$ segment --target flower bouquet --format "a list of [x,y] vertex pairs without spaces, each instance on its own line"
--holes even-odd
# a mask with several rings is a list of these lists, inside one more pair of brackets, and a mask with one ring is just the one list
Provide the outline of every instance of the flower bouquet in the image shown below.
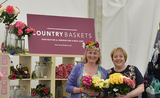
[[110,79],[107,79],[109,85],[110,86],[106,87],[109,94],[109,96],[113,96],[114,97],[120,95],[127,95],[127,93],[129,93],[131,89],[135,87],[135,83],[129,78],[125,76],[124,76],[120,73],[113,73],[115,74],[111,74],[109,78]]
[[50,93],[50,88],[46,88],[46,86],[42,84],[40,84],[35,87],[37,88],[33,88],[31,89],[31,93],[32,97],[37,98],[43,98],[41,97],[49,98],[53,98],[53,97],[52,93]]
[[8,26],[13,22],[15,21],[13,20],[17,20],[17,17],[19,13],[20,13],[19,8],[8,5],[6,8],[1,5],[0,6],[0,24],[2,22],[7,26]]
[[18,67],[20,68],[17,67],[18,65],[16,67],[15,69],[14,66],[11,66],[10,69],[10,76],[9,74],[8,78],[13,80],[16,79],[29,78],[30,78],[30,74],[28,72],[28,68],[26,67]]
[[81,76],[83,77],[79,80],[82,82],[78,85],[81,87],[85,89],[87,88],[88,89],[95,90],[96,92],[100,92],[104,90],[102,89],[106,87],[108,82],[104,81],[104,79],[100,79],[99,77],[85,76]]
[[46,64],[47,65],[51,68],[52,64],[52,61],[50,60],[46,57],[45,56],[44,61]]
[[67,79],[71,72],[74,65],[69,63],[70,64],[64,65],[65,64],[61,64],[57,66],[56,67],[56,73],[55,78],[58,79]]
[[10,25],[9,28],[11,31],[12,32],[17,36],[18,36],[19,41],[23,35],[24,38],[26,34],[27,35],[30,37],[33,33],[34,34],[35,33],[35,29],[32,28],[28,26],[24,23],[20,21],[17,21],[14,25]]

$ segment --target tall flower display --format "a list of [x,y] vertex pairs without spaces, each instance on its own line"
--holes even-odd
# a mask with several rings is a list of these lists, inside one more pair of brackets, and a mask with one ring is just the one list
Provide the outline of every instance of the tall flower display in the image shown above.
[[9,26],[9,28],[17,37],[18,35],[18,39],[21,39],[23,35],[23,37],[26,35],[30,36],[29,37],[33,34],[35,33],[35,29],[32,28],[28,26],[24,23],[22,21],[18,21],[14,24]]
[[1,5],[0,6],[0,24],[2,22],[7,26],[8,26],[14,22],[16,19],[17,21],[17,17],[20,12],[19,8],[17,7],[15,7],[8,5],[6,8]]
[[109,82],[106,84],[110,84],[107,86],[106,87],[109,94],[109,96],[116,97],[114,96],[123,95],[127,95],[128,91],[129,93],[131,89],[135,87],[135,85],[134,81],[127,77],[122,75],[121,73],[113,73],[115,74],[111,74],[109,78],[110,79],[105,80]]

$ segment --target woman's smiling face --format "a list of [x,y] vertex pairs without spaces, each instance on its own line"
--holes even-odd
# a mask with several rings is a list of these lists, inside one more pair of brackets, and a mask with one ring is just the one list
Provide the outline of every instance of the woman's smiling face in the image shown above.
[[100,52],[93,49],[92,49],[88,51],[87,52],[87,56],[86,54],[88,62],[92,63],[96,63],[98,59],[100,56]]
[[126,61],[125,60],[124,54],[122,52],[118,51],[116,51],[113,55],[113,56],[112,60],[115,66],[116,67],[120,67],[124,66]]

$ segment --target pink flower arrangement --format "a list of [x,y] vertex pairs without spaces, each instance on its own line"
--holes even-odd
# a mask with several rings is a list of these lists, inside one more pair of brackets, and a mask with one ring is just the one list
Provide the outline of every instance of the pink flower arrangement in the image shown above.
[[123,77],[123,83],[126,84],[132,88],[136,87],[135,86],[135,85],[134,81],[129,78],[125,77]]
[[82,77],[82,83],[85,87],[89,89],[90,88],[92,87],[92,77],[90,76],[84,76],[86,77]]
[[58,79],[67,79],[70,74],[73,67],[73,64],[69,64],[65,65],[63,64],[59,64],[61,65],[56,66],[56,76],[54,76]]
[[35,33],[35,29],[32,28],[28,26],[24,23],[20,21],[17,21],[14,25],[10,25],[9,28],[10,30],[14,32],[14,34],[16,34],[17,35],[20,40],[22,36],[28,35],[29,37],[33,34]]
[[1,4],[0,6],[0,15],[1,13],[0,18],[0,22],[4,22],[3,23],[8,26],[11,24],[13,24],[11,23],[15,21],[13,20],[17,20],[17,17],[20,12],[19,8],[17,7],[15,7],[8,5],[5,10],[5,6],[4,8]]

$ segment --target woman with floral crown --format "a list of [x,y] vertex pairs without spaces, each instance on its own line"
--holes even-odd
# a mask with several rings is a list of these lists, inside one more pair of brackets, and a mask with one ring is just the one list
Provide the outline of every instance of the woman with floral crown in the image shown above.
[[89,76],[94,77],[99,77],[101,79],[105,79],[107,78],[107,74],[108,72],[104,68],[100,66],[101,62],[101,55],[100,51],[99,44],[98,42],[88,41],[84,43],[83,42],[83,47],[86,48],[83,59],[83,63],[78,64],[74,66],[72,70],[70,76],[69,74],[68,80],[66,84],[66,92],[71,93],[71,94],[70,98],[104,98],[108,95],[107,94],[106,90],[98,92],[94,91],[96,90],[87,89],[87,88],[85,89],[79,86],[81,77]]

